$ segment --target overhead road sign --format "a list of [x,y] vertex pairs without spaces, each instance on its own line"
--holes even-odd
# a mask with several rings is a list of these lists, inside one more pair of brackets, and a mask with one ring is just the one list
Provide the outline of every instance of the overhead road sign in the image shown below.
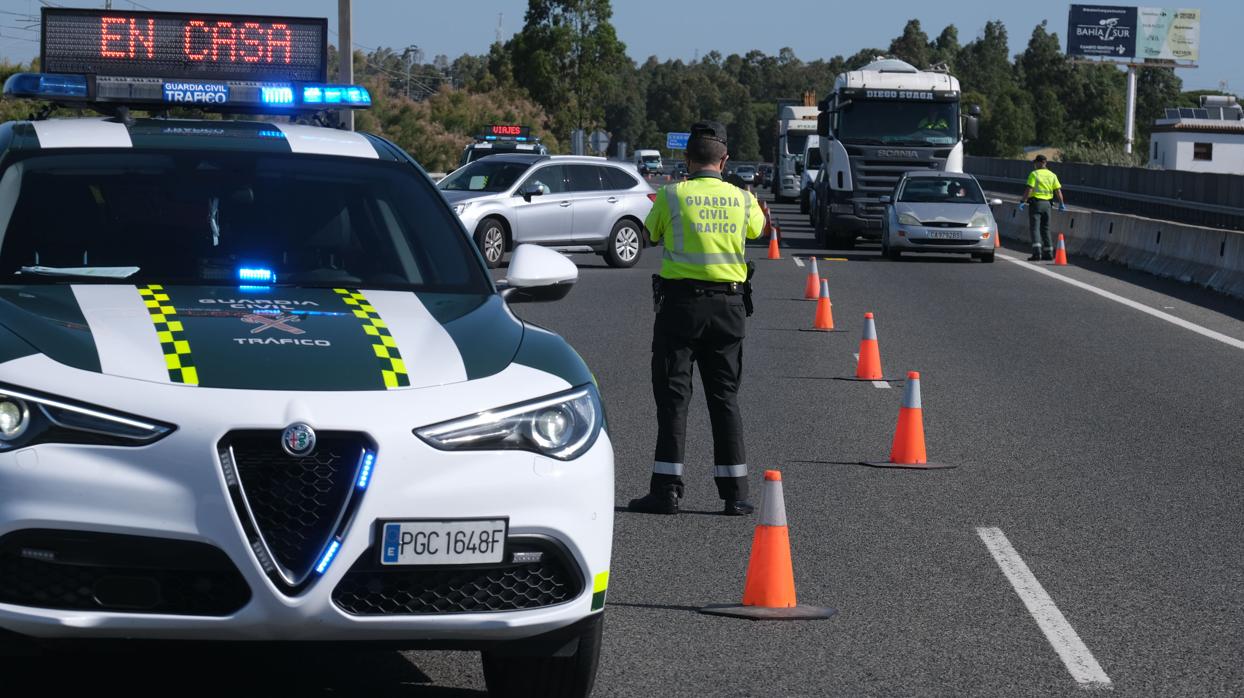
[[673,150],[685,150],[690,136],[690,132],[668,132],[667,137],[666,148]]
[[1085,5],[1071,5],[1069,10],[1067,54],[1074,57],[1131,58],[1136,55],[1138,16],[1137,7]]

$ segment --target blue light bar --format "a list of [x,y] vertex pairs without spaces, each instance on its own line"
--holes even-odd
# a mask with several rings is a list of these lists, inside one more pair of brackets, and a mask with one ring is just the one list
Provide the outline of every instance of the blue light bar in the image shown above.
[[376,457],[374,452],[369,450],[364,452],[362,461],[358,476],[356,480],[356,489],[361,490],[365,490],[368,486],[370,482]]
[[237,276],[239,281],[246,282],[250,284],[270,284],[275,282],[276,276],[272,270],[263,268],[248,268],[244,267],[237,270]]
[[26,73],[15,73],[5,83],[3,92],[5,96],[16,97],[52,99],[69,97],[70,98],[84,99],[88,96],[87,79],[86,75]]
[[318,86],[310,85],[303,88],[303,102],[307,104],[318,104],[323,103],[323,89]]
[[330,104],[357,107],[365,107],[370,106],[371,102],[370,94],[365,87],[358,85],[306,84],[302,85],[302,104]]
[[294,101],[294,92],[292,86],[261,86],[261,100],[264,104],[277,106],[282,105],[293,105]]
[[322,575],[329,567],[339,551],[341,546],[340,539],[333,539],[329,546],[322,555],[315,568],[315,572]]

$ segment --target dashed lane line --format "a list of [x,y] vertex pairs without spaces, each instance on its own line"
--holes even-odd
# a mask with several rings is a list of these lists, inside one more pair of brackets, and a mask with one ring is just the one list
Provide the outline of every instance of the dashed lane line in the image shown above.
[[1238,349],[1244,349],[1244,341],[1218,332],[1105,290],[1092,285],[1054,272],[1016,257],[1000,253],[1000,258],[1020,266],[1098,295],[1206,337],[1210,338]]
[[797,266],[801,268],[805,266],[804,262],[797,256],[793,256],[792,258]]
[[1112,683],[1091,652],[1074,630],[1001,530],[996,527],[978,527],[977,533],[1071,675],[1082,688],[1112,688]]

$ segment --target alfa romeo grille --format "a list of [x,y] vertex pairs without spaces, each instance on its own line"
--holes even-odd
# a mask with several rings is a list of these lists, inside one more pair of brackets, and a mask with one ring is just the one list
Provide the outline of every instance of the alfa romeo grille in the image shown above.
[[335,537],[342,533],[357,503],[356,484],[364,452],[371,446],[362,434],[341,432],[320,433],[315,451],[304,457],[291,456],[282,449],[280,430],[232,432],[220,444],[220,457],[239,517],[251,538],[251,546],[266,571],[288,591],[297,591],[307,584],[315,567]]

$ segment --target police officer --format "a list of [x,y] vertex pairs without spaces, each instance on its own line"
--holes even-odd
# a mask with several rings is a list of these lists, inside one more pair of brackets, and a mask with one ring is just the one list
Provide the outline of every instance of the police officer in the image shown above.
[[713,471],[724,514],[738,516],[750,514],[754,507],[747,501],[748,485],[741,416],[737,398],[741,376],[745,317],[751,314],[750,267],[744,256],[746,240],[761,236],[765,217],[753,195],[722,180],[722,173],[728,159],[725,126],[716,122],[702,122],[692,125],[686,153],[690,175],[687,181],[669,184],[660,191],[644,224],[653,243],[663,245],[661,272],[653,277],[657,312],[653,332],[651,374],[658,422],[658,434],[649,494],[629,502],[631,511],[665,514],[677,514],[683,489],[686,418],[692,394],[693,365],[698,362],[712,426],[715,464]]
[[1050,213],[1053,199],[1056,195],[1060,203],[1060,210],[1067,210],[1058,176],[1047,168],[1047,158],[1039,153],[1033,161],[1033,168],[1027,179],[1025,191],[1019,209],[1029,208],[1029,220],[1033,251],[1028,261],[1053,260],[1053,246],[1049,226]]
[[945,130],[949,127],[946,119],[935,105],[930,105],[927,111],[926,116],[919,121],[917,125],[917,130]]

